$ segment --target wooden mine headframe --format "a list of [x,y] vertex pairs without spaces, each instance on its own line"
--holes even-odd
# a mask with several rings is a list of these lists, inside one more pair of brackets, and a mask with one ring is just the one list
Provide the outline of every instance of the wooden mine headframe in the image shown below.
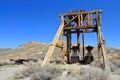
[[53,52],[57,43],[57,42],[61,34],[62,36],[62,52],[64,49],[64,44],[63,46],[64,41],[64,37],[66,37],[67,45],[66,51],[67,53],[67,60],[68,64],[70,61],[71,45],[72,45],[71,40],[72,37],[70,36],[74,33],[75,34],[77,34],[77,46],[80,47],[80,34],[82,34],[82,38],[83,50],[83,59],[84,57],[84,52],[85,54],[84,45],[84,33],[88,33],[95,32],[97,33],[98,51],[99,57],[103,56],[102,57],[103,63],[105,69],[108,70],[109,70],[108,60],[106,55],[105,46],[105,42],[101,29],[101,15],[102,11],[100,10],[87,11],[83,10],[78,10],[80,11],[71,11],[65,14],[62,14],[60,15],[61,19],[61,23],[58,30],[52,43],[51,44],[49,49],[45,57],[43,63],[42,61],[42,65],[48,64],[53,54]]

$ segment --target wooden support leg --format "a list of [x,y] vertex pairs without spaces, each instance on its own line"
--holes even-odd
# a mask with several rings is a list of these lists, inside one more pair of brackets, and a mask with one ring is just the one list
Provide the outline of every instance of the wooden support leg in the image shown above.
[[102,56],[101,50],[101,46],[99,33],[97,33],[97,37],[98,45],[98,59],[101,64],[101,54]]
[[64,31],[62,31],[62,42],[61,55],[61,63],[64,64],[65,62],[65,53],[66,55],[64,48]]
[[77,43],[79,50],[78,48],[78,52],[80,52],[80,34],[78,30],[77,32]]
[[98,48],[102,51],[98,54],[102,53],[103,61],[103,66],[106,71],[110,71],[110,68],[108,58],[106,54],[105,45],[104,40],[102,39],[104,39],[99,25],[98,28],[98,37],[99,41],[98,39],[99,43],[98,45],[101,46]]
[[71,36],[70,31],[67,31],[67,63],[70,63],[70,58],[71,46]]
[[41,65],[42,66],[43,66],[49,63],[50,60],[53,54],[53,52],[55,48],[56,45],[61,33],[62,33],[64,26],[64,17],[62,15],[61,19],[62,21],[61,25],[60,25],[58,30],[53,40],[51,45],[50,46],[48,51]]
[[83,61],[85,56],[85,51],[84,40],[84,29],[82,34],[82,38],[83,50]]

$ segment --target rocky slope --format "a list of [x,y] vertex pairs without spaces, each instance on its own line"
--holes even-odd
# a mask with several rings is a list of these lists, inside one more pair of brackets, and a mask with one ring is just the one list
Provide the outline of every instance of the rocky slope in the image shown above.
[[[13,59],[26,58],[43,58],[45,55],[48,49],[50,44],[43,43],[37,42],[28,42],[26,43],[21,45],[14,49],[0,49],[0,60],[12,59],[11,58]],[[59,54],[60,50],[59,48],[55,48],[57,49],[53,52],[55,53],[58,52]]]
[[[0,60],[12,59],[11,58],[13,59],[26,58],[39,58],[43,59],[50,45],[51,44],[46,43],[34,42],[28,42],[26,43],[21,45],[14,49],[8,48],[9,49],[4,49],[0,48]],[[61,49],[60,48],[56,48],[54,52],[55,55],[53,55],[53,58],[56,58],[56,56],[60,56],[60,53]],[[107,52],[110,50],[117,52],[120,52],[120,49],[118,48],[107,48]],[[96,55],[97,51],[97,47],[94,47],[93,51],[92,49],[92,53]],[[81,52],[82,54],[82,50],[81,48]]]

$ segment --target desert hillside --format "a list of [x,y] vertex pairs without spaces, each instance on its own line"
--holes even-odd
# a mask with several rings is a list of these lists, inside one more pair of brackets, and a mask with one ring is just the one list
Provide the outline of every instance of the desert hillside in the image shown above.
[[[43,59],[50,45],[49,43],[34,42],[32,40],[31,42],[27,42],[27,43],[21,45],[14,49],[8,48],[6,49],[0,48],[0,60],[4,60],[11,59],[12,57],[12,59],[27,58],[39,58]],[[118,48],[107,47],[106,52],[114,51],[115,53],[119,53],[120,51],[120,49]],[[60,55],[60,51],[61,49],[60,48],[56,48],[54,52],[55,55],[53,55],[53,58],[56,58],[57,55],[59,58]],[[98,54],[96,54],[97,52],[97,48],[95,45],[94,48],[92,51],[93,54],[96,55]],[[114,54],[110,54],[108,55],[112,56],[110,55],[115,56],[113,55],[117,56]],[[82,54],[82,50],[81,48],[81,52]],[[81,47],[82,49],[82,46]]]
[[[112,72],[113,73],[108,73],[104,71],[102,71],[101,67],[99,65],[95,65],[98,63],[88,65],[75,64],[69,65],[65,64],[65,65],[62,64],[52,63],[47,66],[43,67],[40,66],[41,62],[41,60],[43,60],[46,53],[50,45],[49,43],[34,42],[32,41],[21,45],[14,49],[8,48],[6,49],[0,48],[0,56],[1,66],[14,66],[14,64],[9,63],[7,64],[3,61],[7,61],[10,59],[26,59],[30,58],[35,59],[42,59],[36,63],[26,63],[23,65],[17,65],[16,67],[6,68],[4,69],[6,70],[1,71],[1,73],[0,75],[3,75],[4,72],[6,75],[10,70],[11,72],[10,74],[15,72],[15,70],[19,68],[19,67],[23,69],[22,71],[19,71],[19,73],[15,73],[11,80],[19,80],[17,79],[26,80],[49,80],[47,79],[54,80],[78,80],[80,79],[87,80],[88,77],[92,76],[92,80],[94,79],[95,80],[119,80],[120,70],[120,49],[118,48],[107,47],[106,51],[110,61],[110,68]],[[56,46],[54,53],[52,54],[54,54],[51,60],[52,60],[51,63],[54,60],[59,60],[61,55],[60,53],[61,49],[57,47]],[[94,48],[92,51],[93,55],[96,56],[97,54],[97,48],[95,45]],[[81,47],[80,53],[82,53],[82,44]],[[12,76],[8,74],[7,77]],[[4,79],[6,76],[3,76]],[[86,53],[87,53],[86,49],[85,52]],[[110,79],[108,78],[113,77]],[[87,46],[86,44],[85,46]],[[97,77],[96,75],[97,73]],[[83,79],[84,78],[86,79]]]
[[[48,49],[50,44],[48,43],[44,43],[36,42],[30,41],[32,42],[28,42],[26,43],[21,45],[14,49],[8,48],[9,49],[4,49],[0,48],[0,60],[4,60],[11,59],[12,57],[12,59],[27,58],[43,58],[43,55],[44,57]],[[55,48],[58,50],[53,51],[56,52],[57,51],[59,54],[60,50],[59,48]]]

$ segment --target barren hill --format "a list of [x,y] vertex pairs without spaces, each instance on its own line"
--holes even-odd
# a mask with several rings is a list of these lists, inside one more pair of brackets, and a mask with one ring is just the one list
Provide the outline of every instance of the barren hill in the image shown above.
[[[51,44],[45,43],[35,42],[31,41],[33,42],[28,42],[19,46],[18,47],[14,49],[8,48],[9,49],[4,49],[0,48],[0,60],[4,60],[11,59],[12,57],[12,59],[27,58],[39,58],[43,59],[50,45]],[[52,56],[54,57],[52,58],[56,58],[56,56],[60,56],[60,48],[56,48],[54,52],[54,54],[57,54]],[[113,50],[117,52],[120,52],[120,49],[118,48],[107,48],[107,53],[109,50]],[[93,53],[97,53],[97,47],[94,47],[93,51],[91,52]],[[82,54],[82,49],[81,52]]]
[[[50,44],[46,43],[34,42],[28,42],[26,43],[21,45],[14,49],[0,49],[0,60],[12,59],[11,58],[13,59],[26,58],[39,58],[37,57],[43,58],[45,55],[48,49]],[[57,52],[61,51],[59,50],[61,49],[57,49]]]

